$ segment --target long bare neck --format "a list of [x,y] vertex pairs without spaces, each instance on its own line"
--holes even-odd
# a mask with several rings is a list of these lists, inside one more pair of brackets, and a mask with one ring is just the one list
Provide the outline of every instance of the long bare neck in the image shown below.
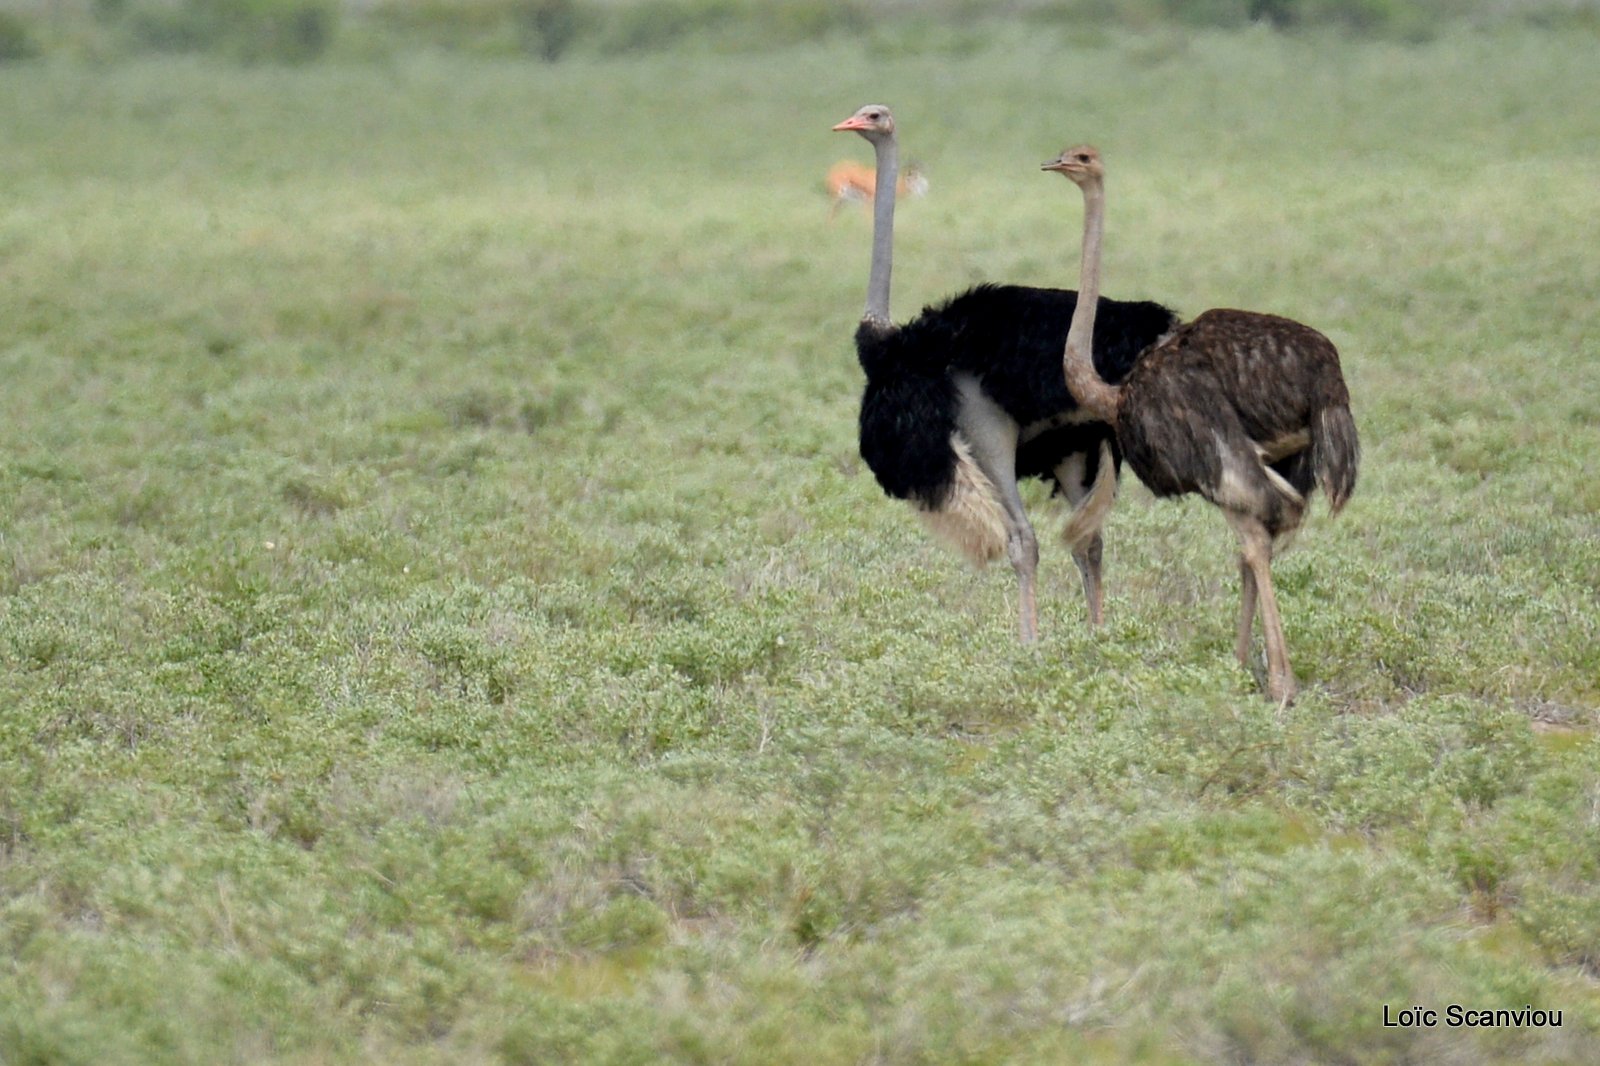
[[1083,241],[1078,294],[1066,341],[1064,355],[1064,371],[1069,391],[1081,406],[1094,417],[1115,424],[1120,391],[1102,379],[1093,367],[1092,343],[1100,286],[1100,265],[1104,218],[1104,190],[1099,180],[1090,180],[1082,186],[1085,204]]
[[862,320],[881,328],[890,327],[890,288],[892,261],[893,223],[898,175],[897,147],[894,135],[890,134],[875,142],[876,164],[874,199],[874,222],[871,265],[866,306]]

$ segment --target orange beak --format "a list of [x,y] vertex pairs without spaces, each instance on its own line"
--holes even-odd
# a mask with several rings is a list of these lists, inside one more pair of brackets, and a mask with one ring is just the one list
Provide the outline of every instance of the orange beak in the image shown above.
[[868,128],[868,124],[866,120],[859,116],[852,116],[852,117],[832,127],[832,131],[859,131]]

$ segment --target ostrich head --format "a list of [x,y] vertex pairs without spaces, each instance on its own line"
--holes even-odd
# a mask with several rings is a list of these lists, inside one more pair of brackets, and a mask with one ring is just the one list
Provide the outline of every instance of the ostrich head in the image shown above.
[[1043,163],[1041,169],[1060,173],[1080,186],[1091,180],[1097,182],[1104,178],[1104,170],[1100,155],[1095,147],[1088,145],[1079,145],[1064,150],[1056,159]]
[[860,133],[866,139],[874,143],[892,136],[894,132],[894,122],[892,114],[886,106],[877,104],[870,104],[862,107],[852,116],[832,127],[833,131],[852,131]]

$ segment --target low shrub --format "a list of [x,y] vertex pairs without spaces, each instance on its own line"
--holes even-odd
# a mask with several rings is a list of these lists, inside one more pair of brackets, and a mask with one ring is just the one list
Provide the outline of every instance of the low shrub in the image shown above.
[[194,52],[220,55],[240,61],[302,63],[322,58],[342,38],[344,56],[370,57],[418,47],[555,62],[575,51],[616,55],[690,46],[731,52],[765,50],[870,30],[867,40],[875,54],[971,54],[988,40],[988,29],[1012,18],[1092,34],[1118,28],[1142,33],[1164,27],[1226,29],[1262,24],[1286,32],[1326,28],[1350,36],[1422,41],[1452,26],[1511,22],[1593,28],[1600,19],[1592,5],[1565,0],[1533,0],[1519,5],[1455,0],[1021,0],[989,9],[970,0],[909,4],[894,0],[453,0],[96,0],[68,5],[26,0],[15,10],[0,11],[0,63],[52,50],[101,54]]
[[132,50],[163,52],[215,52],[243,61],[302,63],[320,58],[330,46],[339,22],[340,8],[336,0],[182,0],[178,3],[128,2],[121,0],[96,4],[97,18],[119,32]]
[[26,22],[14,13],[0,10],[0,62],[7,62],[31,58],[37,55],[39,50]]

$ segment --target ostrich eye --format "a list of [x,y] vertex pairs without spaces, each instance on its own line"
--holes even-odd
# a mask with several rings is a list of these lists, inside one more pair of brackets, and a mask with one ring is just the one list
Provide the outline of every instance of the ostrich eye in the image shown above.
[[1085,154],[1081,154],[1077,156],[1077,161],[1085,164],[1089,162],[1089,156]]

